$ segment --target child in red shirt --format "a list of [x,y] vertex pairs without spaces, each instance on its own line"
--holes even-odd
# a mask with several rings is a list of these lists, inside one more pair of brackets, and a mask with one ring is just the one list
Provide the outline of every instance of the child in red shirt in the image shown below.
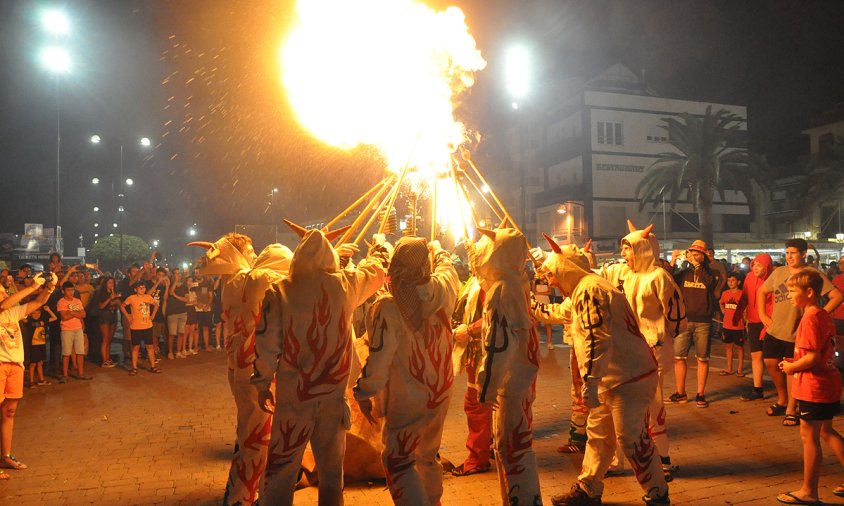
[[744,309],[747,305],[744,300],[744,293],[740,286],[740,278],[738,273],[730,272],[727,277],[728,290],[723,291],[719,302],[723,315],[722,341],[726,344],[726,369],[718,373],[722,376],[734,374],[732,367],[734,348],[737,352],[737,365],[736,376],[745,377],[743,370],[745,333],[744,324]]
[[[834,351],[835,328],[831,316],[817,304],[823,285],[823,280],[817,271],[807,268],[794,273],[787,283],[788,293],[792,304],[804,311],[797,330],[793,361],[784,360],[778,365],[785,374],[793,375],[792,392],[798,403],[797,409],[802,421],[800,427],[803,445],[804,479],[802,487],[796,491],[780,494],[776,500],[786,504],[813,504],[819,502],[818,485],[822,456],[820,445],[821,437],[830,447],[844,466],[844,439],[832,426],[832,417],[840,411],[841,377],[836,366]],[[844,497],[844,486],[839,486],[832,492],[836,495]]]

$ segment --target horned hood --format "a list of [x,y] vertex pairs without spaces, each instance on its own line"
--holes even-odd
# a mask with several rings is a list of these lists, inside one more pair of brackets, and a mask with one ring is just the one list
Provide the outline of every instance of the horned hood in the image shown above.
[[565,295],[570,295],[581,279],[591,272],[589,257],[585,251],[572,244],[559,247],[560,252],[553,252],[549,254],[543,265],[556,279]]
[[765,274],[759,279],[765,280],[771,273],[773,269],[773,264],[771,256],[767,253],[761,253],[753,259],[752,263],[759,263],[765,266]]
[[489,235],[484,234],[474,246],[474,252],[472,262],[477,275],[490,283],[507,278],[521,277],[525,275],[525,262],[528,257],[528,247],[526,239],[519,231],[509,228],[488,231]]
[[198,269],[199,273],[205,275],[229,275],[253,268],[251,260],[242,253],[226,238],[221,238],[210,246],[205,255],[200,261],[201,263]]
[[339,256],[321,230],[312,229],[307,231],[293,253],[292,260],[290,266],[290,277],[292,278],[298,275],[305,275],[318,272],[331,273],[336,272],[339,268]]
[[256,269],[266,269],[285,274],[289,271],[292,259],[294,254],[289,248],[281,244],[275,243],[265,247],[256,260],[254,267]]
[[649,271],[655,264],[655,260],[659,254],[659,246],[655,236],[650,232],[653,227],[648,227],[643,230],[633,230],[621,240],[622,244],[628,243],[633,250],[634,254],[633,265],[628,266],[636,273],[643,273]]

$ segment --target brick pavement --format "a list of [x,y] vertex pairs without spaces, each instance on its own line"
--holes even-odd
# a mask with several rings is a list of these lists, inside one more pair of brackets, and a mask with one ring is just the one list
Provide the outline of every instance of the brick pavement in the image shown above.
[[[220,504],[226,478],[234,431],[233,405],[226,381],[224,354],[204,351],[196,357],[160,363],[164,374],[156,375],[142,369],[132,378],[123,370],[91,367],[95,380],[27,389],[16,418],[14,453],[31,468],[24,471],[9,471],[13,479],[0,483],[0,504],[74,505],[79,504]],[[693,403],[669,407],[669,432],[672,438],[672,459],[682,467],[670,490],[674,504],[777,504],[773,497],[778,493],[799,488],[802,474],[801,449],[797,429],[782,427],[779,418],[766,417],[763,410],[771,401],[740,402],[737,396],[750,386],[750,378],[718,377],[723,360],[715,358],[710,379],[710,408],[700,410]],[[579,469],[579,456],[561,456],[554,450],[566,440],[568,408],[568,349],[559,345],[551,354],[543,347],[535,415],[535,447],[541,471],[540,480],[546,505],[550,496],[568,490]],[[496,476],[494,472],[463,478],[445,477],[443,504],[493,505],[498,503]],[[466,377],[456,379],[441,453],[457,464],[464,458],[465,419],[461,410]],[[641,493],[629,469],[625,476],[607,479],[604,498],[605,504],[640,504]],[[346,504],[371,506],[392,504],[383,483],[346,485]],[[831,504],[844,504],[830,490],[844,480],[844,472],[826,447],[820,496]],[[297,491],[296,504],[316,504],[316,489]],[[836,428],[844,430],[840,418],[835,421]],[[666,390],[670,392],[674,381],[669,378]],[[690,367],[690,379],[693,384],[695,370]]]

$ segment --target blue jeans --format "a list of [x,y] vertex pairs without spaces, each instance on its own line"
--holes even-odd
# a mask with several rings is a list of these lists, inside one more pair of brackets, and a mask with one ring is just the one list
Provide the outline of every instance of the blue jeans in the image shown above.
[[693,341],[697,359],[705,362],[709,360],[710,352],[710,336],[711,322],[689,322],[687,329],[676,336],[674,341],[675,355],[675,359],[682,360],[687,360]]

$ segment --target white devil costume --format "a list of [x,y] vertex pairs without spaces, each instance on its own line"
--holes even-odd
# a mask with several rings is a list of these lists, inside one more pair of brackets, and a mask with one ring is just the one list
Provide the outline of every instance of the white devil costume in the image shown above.
[[658,386],[649,408],[649,431],[661,457],[667,460],[669,456],[669,443],[666,427],[666,414],[664,406],[662,389],[664,369],[671,370],[674,359],[673,341],[675,336],[686,327],[685,305],[679,289],[670,274],[657,264],[656,260],[659,256],[659,246],[655,236],[651,233],[653,225],[639,231],[628,219],[629,234],[622,239],[622,245],[627,244],[633,249],[633,264],[628,266],[628,271],[622,282],[622,289],[637,319],[640,330],[653,351],[658,363]]
[[484,235],[474,248],[472,255],[475,270],[485,294],[482,330],[484,347],[481,365],[478,372],[479,402],[494,403],[493,424],[494,444],[501,496],[503,504],[520,505],[542,504],[535,456],[532,446],[532,405],[535,398],[535,383],[539,365],[539,340],[529,313],[529,280],[525,272],[525,263],[528,258],[527,241],[521,233],[513,229],[505,228],[492,231],[479,229]]
[[451,315],[454,308],[459,281],[449,256],[437,243],[432,243],[434,270],[432,275],[428,246],[422,238],[402,238],[397,242],[388,273],[390,293],[379,297],[368,313],[366,322],[370,353],[354,391],[356,400],[366,400],[377,396],[381,414],[384,418],[382,459],[392,499],[396,505],[438,505],[442,494],[442,469],[437,458],[454,378],[451,357]]
[[260,495],[272,504],[292,505],[294,490],[305,447],[310,441],[319,473],[319,500],[321,504],[343,504],[343,459],[345,448],[345,432],[350,426],[350,413],[345,394],[354,357],[352,319],[354,309],[374,293],[384,282],[386,257],[383,248],[377,248],[353,270],[340,270],[338,255],[322,231],[308,230],[294,252],[288,276],[271,287],[266,296],[269,310],[266,333],[256,344],[255,370],[252,381],[258,388],[262,398],[268,398],[271,378],[276,377],[275,413],[272,425],[267,467]]
[[453,362],[456,375],[465,369],[467,377],[467,390],[464,396],[464,411],[466,415],[468,432],[466,443],[468,455],[464,462],[452,472],[460,476],[488,470],[490,463],[490,442],[492,438],[492,404],[479,402],[479,388],[477,380],[477,374],[483,358],[484,348],[482,331],[485,294],[481,287],[477,276],[473,275],[461,289],[452,323],[455,324]]
[[270,433],[271,415],[260,409],[256,390],[250,382],[255,356],[255,331],[260,320],[262,300],[267,287],[287,273],[292,253],[287,247],[277,244],[268,245],[254,262],[224,238],[214,243],[190,243],[208,248],[199,273],[223,276],[222,301],[228,368],[228,379],[237,410],[237,425],[236,450],[233,457],[223,504],[253,504],[257,499],[258,489],[264,473]]
[[[610,282],[591,272],[588,259],[582,250],[573,245],[562,248],[546,236],[554,252],[543,265],[551,274],[555,283],[571,300],[570,331],[583,383],[582,400],[590,408],[587,424],[588,437],[581,473],[570,495],[555,498],[555,504],[576,504],[575,495],[584,493],[594,499],[601,496],[603,489],[602,480],[612,461],[617,442],[631,464],[637,480],[650,498],[667,496],[668,490],[653,443],[647,428],[647,411],[657,385],[657,364],[653,353],[639,330],[636,318],[623,294],[614,288]],[[554,306],[548,306],[547,320],[555,323],[565,321],[567,315],[553,315]]]

